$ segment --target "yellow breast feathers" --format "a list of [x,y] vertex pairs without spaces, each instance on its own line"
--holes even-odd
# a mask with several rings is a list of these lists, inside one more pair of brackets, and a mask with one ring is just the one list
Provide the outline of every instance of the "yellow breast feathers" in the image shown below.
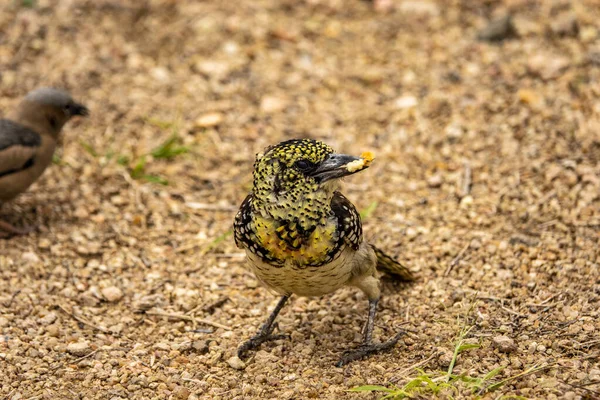
[[338,239],[337,224],[333,219],[323,218],[321,222],[307,229],[303,228],[296,222],[284,222],[260,217],[254,219],[257,237],[263,248],[275,259],[284,262],[290,261],[294,264],[300,266],[318,266],[331,260]]

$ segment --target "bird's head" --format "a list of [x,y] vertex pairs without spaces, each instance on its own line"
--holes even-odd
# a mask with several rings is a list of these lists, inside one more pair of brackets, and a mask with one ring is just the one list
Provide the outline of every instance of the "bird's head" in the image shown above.
[[254,195],[260,206],[272,209],[278,209],[284,212],[289,212],[290,207],[296,209],[314,204],[324,206],[329,204],[334,191],[339,189],[339,179],[352,174],[368,167],[372,159],[370,153],[361,157],[335,153],[331,147],[319,141],[308,139],[295,139],[282,142],[276,145],[266,148],[264,152],[258,155],[254,167]]
[[21,104],[19,111],[19,119],[23,121],[30,122],[43,128],[54,136],[58,136],[65,123],[75,116],[85,116],[89,115],[89,111],[87,107],[77,102],[66,92],[62,90],[51,88],[39,88],[28,93]]

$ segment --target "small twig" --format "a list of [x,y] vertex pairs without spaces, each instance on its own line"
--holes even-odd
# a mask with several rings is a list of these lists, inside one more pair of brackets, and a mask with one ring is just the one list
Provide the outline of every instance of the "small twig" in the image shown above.
[[11,307],[13,302],[16,297],[16,296],[20,294],[22,290],[20,289],[18,289],[11,297],[7,305],[6,303],[5,306],[6,308],[10,308]]
[[77,321],[83,324],[98,330],[104,333],[109,333],[108,329],[98,326],[95,325],[89,321],[82,317],[77,315],[72,312],[69,312],[66,308],[61,305],[57,305],[57,307],[65,313],[70,316]]
[[549,302],[558,296],[562,294],[562,291],[551,296],[539,303],[529,303],[525,304],[525,306],[532,307],[542,307],[544,306]]
[[464,255],[468,249],[470,245],[469,241],[460,251],[455,258],[451,261],[444,274],[444,276],[448,276],[454,267],[456,265],[457,265],[460,260]]
[[146,311],[146,315],[160,316],[174,319],[178,319],[188,321],[195,323],[200,323],[215,327],[216,328],[220,328],[226,330],[231,330],[231,328],[227,326],[205,319],[201,319],[190,316],[179,314],[173,314],[164,312],[154,311]]
[[214,333],[214,330],[207,328],[199,328],[191,331],[191,332],[196,333],[200,333],[209,334]]
[[14,389],[7,394],[7,395],[2,399],[7,400],[12,397],[10,396],[17,390],[16,388]]
[[558,219],[553,219],[551,220],[540,224],[536,227],[540,230],[543,230],[552,226],[553,226],[560,222],[559,221]]
[[400,371],[397,375],[398,376],[391,379],[390,378],[390,382],[394,383],[400,380],[401,376],[408,372],[412,370],[423,366],[430,362],[430,361],[441,353],[434,351],[428,358],[410,366]]
[[554,363],[539,367],[535,366],[530,368],[523,372],[511,377],[505,379],[491,385],[487,387],[482,388],[480,392],[484,393],[487,391],[492,391],[510,381],[527,376],[534,373],[551,368],[557,365],[557,363]]
[[581,343],[580,342],[579,347],[589,347],[593,345],[598,344],[600,343],[600,339],[598,340],[594,340],[587,342]]
[[582,358],[582,360],[593,359],[595,359],[600,358],[600,352],[596,352],[598,353],[595,353],[588,355],[587,356]]
[[575,389],[580,389],[584,391],[588,392],[597,396],[599,396],[595,398],[600,398],[600,392],[588,388],[584,386],[586,386],[594,384],[599,384],[600,382],[598,381],[591,382],[587,384],[579,385],[575,385],[563,380],[562,382]]
[[157,290],[161,289],[162,287],[168,283],[171,283],[171,279],[169,278],[167,278],[160,281],[151,288],[149,292],[150,294],[154,294]]
[[204,307],[202,311],[212,314],[214,313],[215,309],[219,308],[224,305],[224,304],[230,300],[228,296],[224,296],[219,299],[213,303]]
[[[76,364],[87,358],[91,357],[92,356],[103,349],[101,348],[99,348],[91,352],[86,355],[79,358],[69,363],[73,364]],[[64,367],[66,363],[64,362],[60,364],[60,365],[52,367],[51,370],[54,371],[58,370],[60,368]]]
[[185,203],[186,206],[194,210],[215,211],[237,211],[237,207],[230,205],[226,205],[212,204],[192,202],[187,202],[189,203]]
[[197,380],[199,379],[185,378],[181,378],[182,381],[195,382],[193,383],[205,384],[205,382],[203,381]]
[[508,308],[502,305],[501,304],[501,308],[505,311],[509,313],[517,316],[522,318],[526,318],[527,316],[524,314],[518,312],[514,310]]
[[551,190],[537,201],[535,206],[538,207],[539,207],[545,203],[553,197],[556,196],[557,192],[556,189],[552,189],[554,190]]
[[26,296],[31,306],[28,310],[26,314],[22,316],[23,319],[27,318],[33,311],[35,309],[35,305],[33,300],[30,294],[27,293]]
[[203,245],[202,243],[190,243],[190,244],[176,248],[174,251],[177,253],[181,253],[185,252],[189,250],[192,250]]
[[189,311],[184,314],[188,315],[192,315],[193,316],[197,311],[201,310],[210,314],[212,314],[216,308],[220,307],[221,306],[226,302],[230,300],[228,296],[222,296],[216,301],[211,304],[207,305],[198,305]]
[[72,362],[72,363],[76,364],[80,362],[85,359],[90,357],[102,350],[103,349],[99,348],[91,352],[86,355],[79,358]]
[[464,164],[464,172],[461,191],[460,196],[461,198],[465,197],[470,194],[472,186],[472,169],[471,171],[470,163],[465,161]]

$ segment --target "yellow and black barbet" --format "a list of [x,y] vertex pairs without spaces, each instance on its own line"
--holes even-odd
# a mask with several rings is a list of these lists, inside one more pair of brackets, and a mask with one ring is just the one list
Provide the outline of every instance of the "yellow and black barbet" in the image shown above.
[[346,285],[356,286],[365,293],[369,301],[368,319],[364,328],[363,344],[343,354],[338,364],[340,366],[374,353],[390,349],[398,342],[403,332],[382,343],[372,343],[375,313],[380,295],[380,284],[377,269],[403,280],[412,280],[413,276],[409,270],[386,255],[380,250],[363,240],[361,219],[354,205],[340,193],[340,179],[367,168],[372,160],[370,153],[364,153],[362,157],[339,154],[322,142],[306,139],[286,141],[267,148],[257,156],[254,166],[253,190],[243,202],[234,220],[235,240],[238,247],[245,249],[250,269],[263,284],[282,296],[276,307],[257,334],[239,347],[237,355],[241,358],[267,340],[284,337],[273,334],[275,318],[291,295],[320,296],[330,293]]

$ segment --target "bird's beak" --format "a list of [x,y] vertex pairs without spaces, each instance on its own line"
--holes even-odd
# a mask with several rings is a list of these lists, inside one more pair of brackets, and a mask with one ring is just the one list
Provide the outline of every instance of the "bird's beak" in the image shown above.
[[336,179],[353,174],[367,168],[370,164],[372,160],[372,156],[366,157],[358,157],[349,155],[332,153],[320,164],[318,168],[310,174],[321,183],[332,179]]
[[81,104],[75,103],[74,103],[71,108],[71,116],[77,116],[75,115],[84,116],[88,116],[89,114],[89,109],[85,106]]

